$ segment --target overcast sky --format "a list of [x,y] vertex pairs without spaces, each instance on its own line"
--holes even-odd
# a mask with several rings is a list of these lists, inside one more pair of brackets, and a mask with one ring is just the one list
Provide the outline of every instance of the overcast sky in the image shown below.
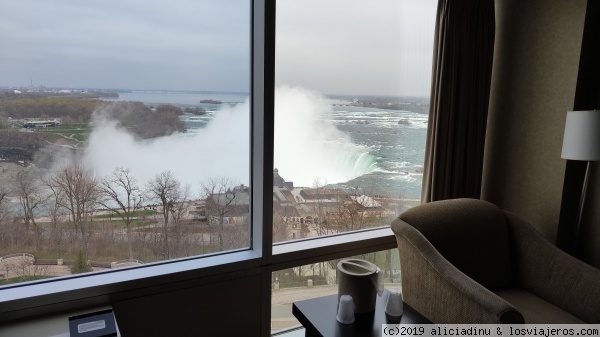
[[[177,0],[165,1],[143,0],[22,0],[16,1],[0,0],[0,86],[44,85],[49,87],[235,91],[247,92],[249,88],[249,0]],[[277,28],[276,83],[298,86],[329,94],[379,94],[428,95],[436,0],[279,0],[277,4]]]

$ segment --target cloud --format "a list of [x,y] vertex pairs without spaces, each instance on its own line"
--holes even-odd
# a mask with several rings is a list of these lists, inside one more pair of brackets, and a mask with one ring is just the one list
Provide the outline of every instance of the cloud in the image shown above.
[[[250,0],[208,0],[140,1],[21,0],[0,2],[0,39],[3,45],[0,51],[0,85],[29,85],[31,79],[35,85],[71,87],[189,90],[249,91],[250,38]],[[286,0],[277,2],[276,80],[279,85],[297,85],[324,93],[402,95],[428,95],[431,66],[436,0]]]
[[28,0],[9,3],[1,2],[0,9],[3,18],[0,23],[0,40],[4,42],[0,55],[0,71],[3,75],[0,85],[28,85],[31,78],[35,85],[153,89],[214,90],[248,91],[249,75],[249,3],[245,0],[231,0],[226,2],[181,0],[168,2],[160,1],[125,1],[103,2],[61,0],[49,2]]
[[429,95],[430,85],[434,26],[437,0],[384,0],[372,1],[350,0],[305,0],[301,1],[282,1],[277,4],[276,82],[281,85],[298,85],[329,94],[414,95]]

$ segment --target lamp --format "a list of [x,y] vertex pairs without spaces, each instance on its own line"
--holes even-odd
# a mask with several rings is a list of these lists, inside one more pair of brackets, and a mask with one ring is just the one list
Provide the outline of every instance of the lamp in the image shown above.
[[596,110],[592,111],[573,111],[567,112],[566,122],[561,157],[565,159],[587,161],[596,161],[600,160],[600,111]]
[[583,161],[587,161],[579,205],[577,221],[572,245],[574,254],[583,213],[591,166],[591,162],[600,160],[600,111],[595,110],[593,111],[571,111],[567,113],[561,158],[570,160]]

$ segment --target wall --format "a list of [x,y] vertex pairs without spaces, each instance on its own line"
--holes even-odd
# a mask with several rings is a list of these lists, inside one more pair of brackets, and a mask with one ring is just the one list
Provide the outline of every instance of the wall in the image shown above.
[[206,285],[185,289],[123,301],[114,304],[115,315],[123,336],[260,336],[261,314],[260,306],[261,298],[260,274],[231,280],[225,280]]
[[[518,215],[531,223],[550,241],[555,241],[560,209],[566,161],[560,158],[566,111],[573,110],[579,69],[586,12],[587,0],[561,0],[557,1],[535,0],[496,0],[497,30],[485,157],[482,198]],[[583,259],[592,264],[600,265],[600,248],[587,249]],[[590,191],[589,207],[594,208],[600,202],[600,186],[594,191]],[[600,208],[588,216],[588,221],[600,224]],[[592,183],[600,184],[600,170],[595,170]],[[600,238],[600,234],[595,225],[595,233],[586,233]]]
[[46,316],[0,326],[0,337],[27,336],[31,337],[68,336],[68,317],[113,307],[121,335],[127,336],[261,336],[261,303],[263,296],[260,285],[261,279],[260,268],[242,273],[230,273],[217,276],[182,282],[182,285],[170,284],[162,289],[142,288],[124,296],[128,298],[113,301],[109,298],[105,299],[107,307],[91,307],[85,310],[57,313],[48,311]]

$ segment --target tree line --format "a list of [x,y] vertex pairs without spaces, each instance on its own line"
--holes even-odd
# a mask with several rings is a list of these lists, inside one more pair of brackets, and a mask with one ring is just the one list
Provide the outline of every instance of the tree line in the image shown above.
[[62,124],[68,125],[75,124],[87,124],[91,121],[94,112],[99,111],[118,122],[122,127],[126,128],[139,138],[149,138],[167,135],[185,130],[185,125],[178,116],[183,114],[182,108],[169,104],[160,105],[152,109],[141,102],[119,101],[110,102],[97,100],[83,99],[68,97],[14,97],[3,95],[6,97],[0,97],[0,126],[8,126],[7,118],[18,119],[38,118],[45,119],[60,119]]
[[29,118],[52,119],[60,119],[62,125],[89,124],[92,120],[94,112],[107,118],[117,121],[118,127],[125,128],[138,139],[145,139],[163,136],[185,131],[185,124],[179,117],[184,113],[180,107],[169,104],[160,105],[155,108],[151,108],[140,102],[109,102],[68,97],[28,97],[8,96],[0,94],[0,147],[0,156],[5,159],[31,161],[35,152],[49,143],[53,143],[62,138],[53,132],[39,133],[20,133],[17,125],[11,125],[9,117],[13,120],[20,120]]
[[102,101],[97,100],[83,99],[68,97],[29,96],[25,97],[15,95],[3,94],[0,98],[0,114],[5,117],[11,117],[14,119],[37,118],[61,118],[70,119],[79,123],[88,123],[93,112]]
[[[151,262],[247,247],[249,243],[249,204],[242,194],[248,192],[247,187],[240,186],[227,177],[210,178],[200,183],[200,199],[193,197],[191,186],[182,183],[169,171],[160,172],[144,183],[140,183],[128,168],[119,167],[106,176],[97,176],[80,164],[70,163],[50,173],[34,166],[19,171],[13,176],[10,183],[0,186],[0,255],[22,252],[30,253],[43,258],[70,256],[81,265],[81,261],[93,258],[105,261],[116,261],[128,258]],[[338,194],[336,203],[318,201],[309,204],[314,221],[298,224],[302,233],[296,239],[304,238],[303,231],[311,229],[318,235],[326,235],[387,224],[390,210],[380,209],[369,210],[346,194]],[[291,207],[274,204],[273,223],[273,242],[289,240],[293,231]],[[190,211],[199,210],[209,221],[197,221],[189,217]],[[330,193],[317,182],[311,192],[317,195]],[[246,216],[243,221],[232,223],[227,219]],[[368,191],[360,190],[352,195],[364,195]],[[386,265],[387,273],[392,269]]]
[[[82,252],[87,257],[92,255],[117,260],[125,258],[149,261],[174,258],[245,247],[249,240],[247,223],[234,226],[210,226],[185,217],[192,205],[191,186],[182,184],[170,171],[160,172],[144,185],[140,185],[129,169],[121,167],[104,177],[96,177],[80,164],[69,164],[46,176],[35,170],[21,170],[15,176],[10,186],[0,186],[0,246],[9,250],[27,250],[32,253],[62,254],[61,248],[70,250],[71,256]],[[235,188],[228,178],[209,179],[201,184],[204,200],[212,200],[216,194]],[[112,220],[102,221],[97,216],[100,211],[108,212],[120,220],[116,226]],[[18,199],[17,217],[8,210],[10,195]],[[228,211],[226,205],[217,216],[226,216]],[[122,227],[125,235],[118,234]],[[148,215],[147,209],[153,209]]]

